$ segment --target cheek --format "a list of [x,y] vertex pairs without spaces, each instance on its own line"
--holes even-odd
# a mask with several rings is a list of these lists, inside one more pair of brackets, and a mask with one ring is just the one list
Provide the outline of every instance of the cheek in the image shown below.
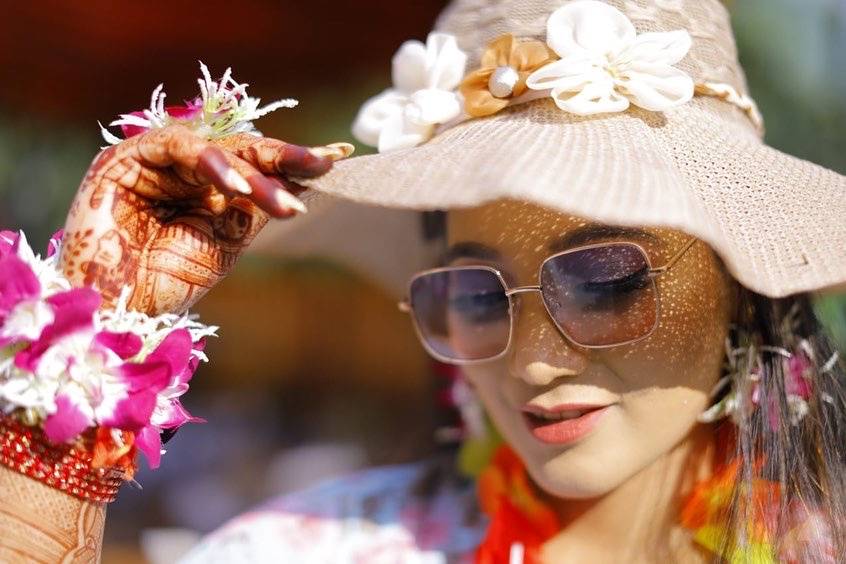
[[528,466],[534,480],[546,491],[558,497],[586,499],[603,495],[617,488],[682,441],[697,424],[697,416],[706,406],[707,394],[686,388],[678,387],[669,389],[655,388],[629,394],[617,408],[607,414],[605,420],[592,436],[577,447],[544,459],[530,460]]
[[605,362],[623,379],[639,388],[655,387],[668,388],[679,386],[708,392],[719,377],[724,355],[724,344],[730,322],[730,285],[712,254],[706,249],[696,248],[690,262],[660,279],[658,285],[660,304],[659,325],[651,337],[624,349],[605,353]]
[[472,386],[487,415],[504,439],[524,458],[532,459],[542,452],[542,447],[528,432],[524,425],[523,417],[519,405],[514,405],[514,401],[509,399],[520,396],[513,388],[516,384],[517,380],[508,375],[506,361],[496,361],[478,365],[464,367],[463,373],[467,380]]

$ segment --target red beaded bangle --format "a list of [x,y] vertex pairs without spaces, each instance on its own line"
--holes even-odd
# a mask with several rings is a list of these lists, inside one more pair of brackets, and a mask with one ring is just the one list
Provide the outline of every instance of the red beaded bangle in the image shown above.
[[1,417],[0,422],[0,464],[38,481],[83,500],[106,503],[114,501],[120,487],[124,480],[124,472],[117,468],[91,468],[92,454],[75,445],[55,445],[49,442],[39,428],[26,426],[8,417]]

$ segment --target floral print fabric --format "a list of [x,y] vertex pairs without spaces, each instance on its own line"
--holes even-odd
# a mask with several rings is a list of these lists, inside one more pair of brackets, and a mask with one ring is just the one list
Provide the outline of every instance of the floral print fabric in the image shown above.
[[248,563],[252,564],[288,562],[303,564],[337,563],[342,564],[456,564],[470,563],[489,523],[478,509],[473,482],[457,477],[452,460],[436,460],[421,463],[373,469],[324,483],[303,492],[281,497],[236,518],[205,539],[182,560],[181,564]]

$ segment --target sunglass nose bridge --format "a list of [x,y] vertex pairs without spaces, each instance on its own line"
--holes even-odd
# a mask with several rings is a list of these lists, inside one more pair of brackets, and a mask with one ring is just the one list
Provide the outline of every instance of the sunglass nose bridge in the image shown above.
[[524,286],[508,289],[504,294],[509,297],[513,295],[524,293],[535,292],[541,292],[541,287],[536,285],[534,286]]

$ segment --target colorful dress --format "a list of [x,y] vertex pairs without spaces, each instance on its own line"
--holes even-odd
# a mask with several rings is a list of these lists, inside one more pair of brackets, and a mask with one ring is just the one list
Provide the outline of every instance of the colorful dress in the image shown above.
[[298,493],[277,498],[234,519],[206,538],[181,560],[181,564],[236,563],[359,564],[437,564],[470,563],[488,525],[488,520],[477,505],[474,482],[457,476],[453,459],[438,460],[367,470],[327,482]]

